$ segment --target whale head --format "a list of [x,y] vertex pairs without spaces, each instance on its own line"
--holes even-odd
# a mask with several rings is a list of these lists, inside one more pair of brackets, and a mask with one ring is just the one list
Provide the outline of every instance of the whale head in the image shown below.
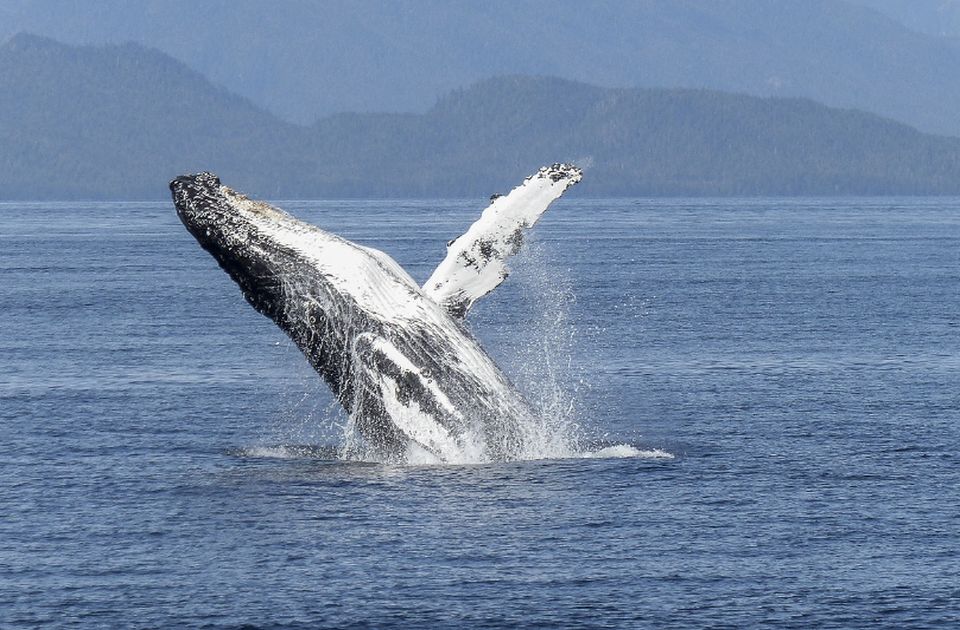
[[285,298],[281,281],[283,269],[292,267],[294,254],[283,242],[283,233],[296,221],[291,216],[267,205],[252,201],[222,185],[215,173],[204,172],[177,177],[169,183],[178,216],[187,229],[204,249],[209,252],[239,286],[248,302],[262,313],[276,320],[283,309]]
[[349,367],[336,358],[351,352],[355,330],[374,330],[378,312],[389,311],[389,306],[379,303],[377,298],[392,290],[405,296],[418,289],[408,276],[383,254],[357,245],[296,218],[266,203],[253,200],[223,185],[215,174],[205,172],[177,177],[169,183],[178,216],[189,232],[232,278],[240,288],[246,300],[259,312],[271,319],[288,334],[337,393],[349,397],[351,379],[344,376]]

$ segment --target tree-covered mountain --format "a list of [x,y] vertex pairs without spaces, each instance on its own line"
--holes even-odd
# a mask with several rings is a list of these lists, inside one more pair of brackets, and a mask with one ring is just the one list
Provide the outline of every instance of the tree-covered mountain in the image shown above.
[[[365,187],[375,186],[375,194],[481,193],[493,181],[506,188],[519,174],[548,161],[565,160],[583,164],[588,172],[582,191],[598,195],[793,195],[816,194],[920,194],[960,192],[960,139],[927,136],[908,126],[859,111],[831,109],[804,99],[761,98],[704,90],[608,89],[551,78],[501,77],[449,94],[425,115],[342,115],[326,119],[315,125],[316,154],[323,169],[315,175],[328,192],[339,195],[364,194]],[[349,154],[348,162],[337,158]]]
[[[272,185],[289,187],[301,165],[290,162],[301,154],[302,130],[259,109],[246,100],[214,86],[202,76],[162,53],[133,44],[73,48],[42,37],[20,34],[0,47],[0,198],[76,198],[157,197],[165,193],[165,179],[176,172],[210,167],[223,171],[225,175],[269,193]],[[260,168],[265,159],[272,161],[269,169]]]
[[[96,0],[0,0],[0,39],[25,29],[75,44],[135,41],[169,53],[218,83],[288,120],[309,123],[324,115],[344,111],[425,112],[443,94],[486,78],[511,74],[556,76],[603,86],[703,88],[765,96],[805,97],[833,106],[863,109],[905,122],[928,132],[960,136],[960,46],[913,30],[888,15],[932,15],[930,4],[947,5],[947,0],[582,0],[554,0],[548,3],[512,0],[288,0],[281,2],[262,0]],[[949,12],[925,19],[947,23]],[[887,17],[863,4],[889,10]]]
[[911,127],[862,112],[833,109],[802,99],[762,98],[704,90],[608,89],[554,78],[519,76],[494,78],[444,96],[425,114],[338,114],[306,127],[289,124],[214,85],[184,65],[159,52],[134,45],[75,47],[24,34],[0,46],[0,199],[140,199],[165,197],[167,180],[185,171],[214,170],[232,186],[260,197],[384,197],[484,195],[505,190],[541,164],[563,160],[579,162],[588,171],[578,195],[960,194],[960,139],[924,135]]

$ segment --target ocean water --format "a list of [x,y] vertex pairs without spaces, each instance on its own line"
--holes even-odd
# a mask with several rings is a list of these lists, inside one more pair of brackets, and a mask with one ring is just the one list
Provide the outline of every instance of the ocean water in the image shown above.
[[[394,466],[337,459],[344,419],[306,363],[274,325],[247,306],[235,286],[179,224],[170,203],[0,204],[0,627],[294,627],[951,628],[960,624],[960,207],[958,199],[570,200],[558,201],[537,227],[511,278],[471,313],[471,329],[532,400],[571,419],[587,457],[468,466]],[[280,203],[309,221],[390,253],[421,281],[443,256],[444,244],[474,220],[482,201]]]

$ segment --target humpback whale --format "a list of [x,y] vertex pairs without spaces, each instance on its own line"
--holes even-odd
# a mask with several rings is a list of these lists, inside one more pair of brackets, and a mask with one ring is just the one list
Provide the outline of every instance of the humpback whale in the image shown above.
[[403,462],[412,453],[426,453],[439,462],[498,461],[525,457],[535,436],[529,435],[534,410],[470,333],[463,320],[475,302],[501,284],[508,275],[506,260],[520,249],[525,231],[533,226],[550,204],[581,179],[581,170],[567,163],[542,167],[508,194],[496,197],[464,234],[448,243],[446,257],[421,287],[390,256],[379,250],[359,245],[222,185],[217,175],[207,172],[177,177],[169,183],[177,213],[188,230],[239,286],[249,305],[275,322],[292,339],[349,415],[349,424],[378,459]]

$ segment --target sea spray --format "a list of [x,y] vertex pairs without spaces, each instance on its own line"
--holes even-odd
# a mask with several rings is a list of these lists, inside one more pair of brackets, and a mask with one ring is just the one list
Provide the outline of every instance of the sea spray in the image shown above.
[[[490,302],[496,324],[481,322],[476,332],[481,338],[494,337],[491,347],[496,348],[498,361],[534,408],[536,414],[522,423],[524,443],[520,459],[562,458],[575,456],[580,450],[583,432],[577,406],[579,389],[585,382],[578,374],[572,356],[578,330],[570,316],[576,299],[571,278],[548,245],[530,238],[512,262],[509,289]],[[505,319],[513,325],[503,325]]]

